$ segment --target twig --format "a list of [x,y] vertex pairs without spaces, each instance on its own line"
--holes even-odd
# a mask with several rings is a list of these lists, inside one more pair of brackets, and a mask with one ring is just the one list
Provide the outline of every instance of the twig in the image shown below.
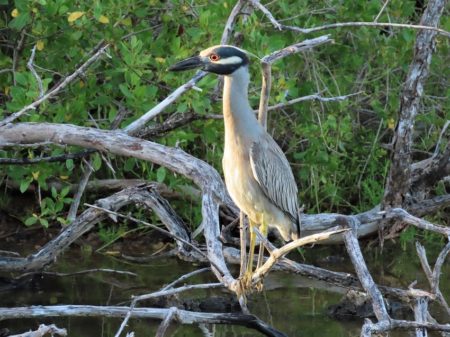
[[345,22],[341,23],[328,24],[321,26],[309,28],[302,28],[294,26],[281,25],[282,29],[289,30],[305,34],[313,33],[325,30],[338,28],[349,27],[379,27],[384,28],[388,27],[405,28],[424,31],[431,31],[436,32],[445,37],[450,38],[450,33],[442,29],[436,27],[425,25],[418,25],[397,23],[383,22],[385,23],[373,22]]
[[259,0],[249,0],[252,4],[263,12],[268,18],[274,27],[280,30],[288,30],[298,32],[303,34],[307,34],[324,30],[337,28],[348,27],[384,27],[391,27],[406,28],[420,30],[425,30],[434,31],[446,37],[450,38],[450,33],[442,29],[437,28],[432,25],[417,25],[397,23],[380,23],[376,22],[379,16],[382,12],[389,1],[387,0],[379,14],[373,22],[349,22],[329,24],[321,26],[309,28],[303,28],[299,27],[280,24],[273,16],[269,10],[261,4],[260,4]]
[[[344,233],[344,241],[351,260],[362,286],[369,296],[370,296],[375,315],[380,322],[390,320],[384,301],[382,294],[375,283],[367,267],[362,254],[357,237],[354,231],[357,228],[355,223],[348,222],[349,226],[353,229]],[[352,221],[357,221],[353,217]]]
[[43,84],[41,79],[34,68],[34,64],[33,64],[35,56],[36,48],[36,44],[32,49],[31,55],[29,60],[27,64],[27,66],[30,70],[35,78],[37,82],[39,90],[39,98],[41,98],[44,94]]
[[267,110],[270,111],[284,108],[284,107],[295,104],[300,102],[313,100],[323,102],[329,102],[342,101],[354,96],[356,96],[364,92],[360,91],[358,92],[346,95],[331,97],[322,97],[321,94],[314,94],[301,97],[297,98],[281,103],[279,103],[275,105],[269,106]]
[[89,181],[91,175],[94,171],[93,164],[93,160],[92,156],[88,163],[85,159],[84,161],[89,164],[86,167],[81,179],[78,185],[76,193],[74,194],[72,203],[71,203],[67,217],[67,220],[70,222],[74,221],[77,215],[78,208],[80,204],[84,191]]
[[[270,251],[270,255],[264,264],[253,273],[252,278],[252,282],[256,283],[264,277],[279,260],[291,251],[299,247],[304,245],[318,242],[329,238],[334,235],[348,231],[348,229],[332,229],[332,230],[321,233],[310,235],[293,241],[285,245],[278,249],[272,250],[272,246],[265,246]],[[255,231],[257,235],[260,240],[266,241],[259,231]]]
[[97,151],[94,150],[87,149],[79,152],[73,153],[68,153],[60,155],[46,157],[30,158],[0,158],[0,166],[5,164],[10,165],[20,165],[37,164],[43,162],[54,162],[65,161],[69,159],[76,159],[83,158]]
[[328,42],[333,42],[329,35],[325,35],[312,39],[303,41],[281,49],[263,57],[261,61],[263,76],[259,108],[258,119],[265,128],[267,124],[267,118],[268,104],[270,95],[271,87],[271,64],[276,61],[290,55],[301,52]]
[[211,268],[209,267],[205,267],[207,268],[202,268],[183,275],[181,277],[174,281],[170,283],[161,289],[162,291],[167,290],[171,288],[177,284],[191,277],[207,271],[211,271]]
[[48,275],[62,277],[74,276],[100,272],[109,273],[119,274],[133,276],[138,276],[138,274],[132,272],[126,271],[117,270],[105,268],[95,268],[93,269],[89,269],[70,273],[52,272],[48,272],[44,271],[40,272],[34,272],[22,274],[14,278],[16,279],[20,279],[30,275]]
[[183,292],[190,291],[190,290],[207,289],[218,288],[222,288],[225,286],[221,283],[208,283],[206,284],[198,284],[183,286],[181,287],[164,290],[158,291],[153,293],[136,296],[133,299],[134,302],[137,302],[154,298],[169,296]]
[[382,7],[377,15],[374,20],[374,22],[377,22],[379,18],[382,14],[387,6],[390,0],[385,0],[385,2],[384,2]]
[[282,25],[274,18],[272,14],[265,6],[261,4],[259,0],[250,0],[250,3],[255,7],[262,11],[267,17],[275,28],[279,30],[282,30]]
[[132,135],[142,128],[145,124],[159,114],[172,103],[183,94],[187,91],[194,87],[197,82],[207,75],[207,73],[203,71],[198,71],[189,81],[179,87],[163,100],[147,112],[142,116],[127,126],[124,130],[127,134]]
[[171,307],[168,312],[166,316],[162,321],[155,335],[155,337],[164,337],[165,333],[169,326],[171,322],[176,316],[178,309],[175,307]]
[[[428,221],[417,217],[412,215],[405,210],[401,208],[394,208],[389,211],[390,214],[398,219],[416,227],[421,229],[426,230],[432,231],[445,236],[448,237],[450,236],[450,227],[438,226],[440,225],[435,225]],[[385,213],[380,211],[380,214],[387,214]]]
[[423,270],[429,282],[432,289],[432,293],[435,294],[437,299],[446,312],[449,317],[450,315],[450,308],[441,291],[440,292],[439,283],[440,273],[442,265],[444,262],[446,257],[450,250],[450,240],[443,249],[439,255],[436,261],[434,270],[432,270],[430,266],[427,258],[425,249],[420,243],[416,242],[416,250]]
[[89,204],[84,202],[84,205],[91,208],[96,209],[111,215],[129,220],[134,222],[140,224],[150,227],[170,237],[187,245],[201,255],[207,258],[206,254],[197,247],[190,242],[179,236],[174,234],[169,231],[150,223],[133,217],[129,215],[125,215],[105,208],[94,205]]
[[238,0],[229,15],[223,31],[220,43],[221,45],[229,43],[230,39],[236,20],[237,17],[241,11],[245,2],[244,0]]
[[431,159],[433,159],[439,154],[440,150],[440,146],[443,136],[445,133],[447,129],[450,125],[450,120],[447,120],[442,129],[439,136],[438,140],[436,144],[435,150]]
[[71,74],[65,78],[56,86],[50,90],[44,95],[19,111],[12,114],[1,121],[0,122],[0,127],[12,122],[27,112],[27,111],[36,109],[43,102],[57,94],[70,83],[80,75],[84,73],[89,66],[91,65],[104,54],[106,50],[109,46],[109,44],[107,44],[102,47],[93,55],[77,69]]

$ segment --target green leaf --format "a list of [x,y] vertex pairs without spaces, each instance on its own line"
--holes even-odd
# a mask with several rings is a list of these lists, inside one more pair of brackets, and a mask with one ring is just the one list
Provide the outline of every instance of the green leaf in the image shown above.
[[93,167],[95,171],[97,171],[101,168],[102,164],[102,160],[100,155],[97,153],[95,153],[93,157]]
[[30,17],[29,13],[25,12],[26,13],[22,13],[17,17],[10,21],[8,25],[11,29],[20,30],[26,26],[30,21]]
[[24,193],[26,191],[33,180],[33,178],[29,178],[25,180],[23,180],[21,181],[19,189],[21,193]]
[[66,164],[66,168],[70,171],[72,171],[74,167],[74,163],[73,159],[67,159],[65,163]]
[[157,170],[156,174],[157,178],[157,182],[162,183],[166,177],[167,171],[164,167],[159,167]]
[[55,187],[53,185],[51,188],[51,194],[53,198],[56,198],[57,196],[57,192]]
[[41,225],[45,228],[48,228],[49,227],[49,223],[46,219],[42,218],[40,218],[39,221]]
[[62,189],[60,194],[61,198],[63,198],[69,194],[70,190],[70,186],[67,186]]
[[33,216],[28,218],[27,218],[24,223],[26,226],[30,226],[36,223],[38,219],[37,217]]

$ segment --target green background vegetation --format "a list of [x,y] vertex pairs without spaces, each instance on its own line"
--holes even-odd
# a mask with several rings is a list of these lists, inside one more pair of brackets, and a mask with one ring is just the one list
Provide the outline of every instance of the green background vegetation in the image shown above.
[[[35,64],[47,90],[89,57],[89,53],[102,39],[112,44],[107,56],[97,62],[60,94],[23,117],[21,121],[64,123],[108,129],[121,108],[129,112],[119,127],[124,127],[157,104],[172,91],[191,77],[194,73],[171,73],[166,71],[168,66],[211,45],[218,44],[227,18],[235,1],[165,1],[139,1],[0,0],[0,69],[16,69],[14,75],[11,71],[0,72],[0,119],[39,98],[39,92],[36,80],[26,66],[33,46],[37,45]],[[261,12],[255,11],[250,15],[239,19],[231,44],[238,40],[241,47],[261,57],[296,42],[330,33],[336,43],[320,46],[313,51],[285,58],[274,65],[271,104],[319,92],[326,97],[362,92],[346,101],[325,103],[308,101],[269,113],[268,129],[286,153],[291,162],[300,192],[299,197],[307,212],[358,212],[369,209],[381,201],[390,154],[387,149],[399,111],[401,87],[411,61],[416,31],[410,29],[346,28],[305,35],[275,30]],[[48,181],[59,181],[64,185],[77,184],[86,166],[79,160],[68,160],[60,163],[42,163],[34,165],[9,165],[0,167],[0,183],[14,183],[23,193],[32,185],[42,192],[42,202],[20,216],[25,225],[66,223],[65,218],[72,196],[68,188],[57,190],[48,187]],[[439,37],[415,130],[414,160],[424,159],[432,152],[442,126],[448,118],[449,43],[447,38]],[[267,6],[277,19],[288,19],[282,23],[304,27],[312,27],[335,22],[358,21],[373,21],[382,6],[382,1],[335,1],[279,0]],[[205,160],[220,171],[223,146],[223,124],[220,119],[194,122],[151,140],[171,146],[179,146],[189,153]],[[95,172],[93,179],[118,178],[140,178],[164,183],[176,190],[190,182],[154,164],[134,159],[95,153],[93,157]],[[191,90],[150,123],[159,124],[171,115],[192,112],[199,114],[220,114],[221,102],[212,95],[217,82],[216,76],[208,76],[198,84],[202,92]],[[416,1],[392,0],[378,22],[419,23],[422,8],[416,8]],[[0,150],[0,157],[33,158],[82,151],[78,148],[43,145],[27,149],[12,148]],[[176,209],[193,226],[200,222],[199,205],[194,202],[191,206],[181,202]],[[250,94],[252,105],[258,107],[261,78],[259,64],[251,65],[252,79]],[[444,15],[441,20],[441,28],[450,30],[449,17]],[[2,205],[8,204],[8,189],[3,189]],[[23,47],[15,54],[14,50],[23,36]],[[114,172],[105,164],[105,157],[111,161]],[[442,185],[436,193],[445,192]],[[86,196],[84,200],[91,201],[94,197]]]

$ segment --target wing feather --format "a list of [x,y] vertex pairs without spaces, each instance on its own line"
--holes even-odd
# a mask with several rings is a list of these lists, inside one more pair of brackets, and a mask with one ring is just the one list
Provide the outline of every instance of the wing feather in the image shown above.
[[250,161],[252,170],[254,177],[259,184],[266,196],[278,207],[283,211],[299,226],[298,201],[298,189],[290,166],[288,160],[276,142],[272,138],[267,138],[260,142],[254,142],[250,149]]

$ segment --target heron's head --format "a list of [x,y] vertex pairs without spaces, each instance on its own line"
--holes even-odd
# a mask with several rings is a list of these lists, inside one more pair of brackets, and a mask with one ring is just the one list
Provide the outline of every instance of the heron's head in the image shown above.
[[236,47],[227,45],[217,45],[204,50],[199,53],[199,55],[186,59],[175,64],[168,69],[171,71],[182,71],[191,69],[200,68],[205,71],[221,75],[230,75],[238,69],[249,64],[249,60],[245,51]]

